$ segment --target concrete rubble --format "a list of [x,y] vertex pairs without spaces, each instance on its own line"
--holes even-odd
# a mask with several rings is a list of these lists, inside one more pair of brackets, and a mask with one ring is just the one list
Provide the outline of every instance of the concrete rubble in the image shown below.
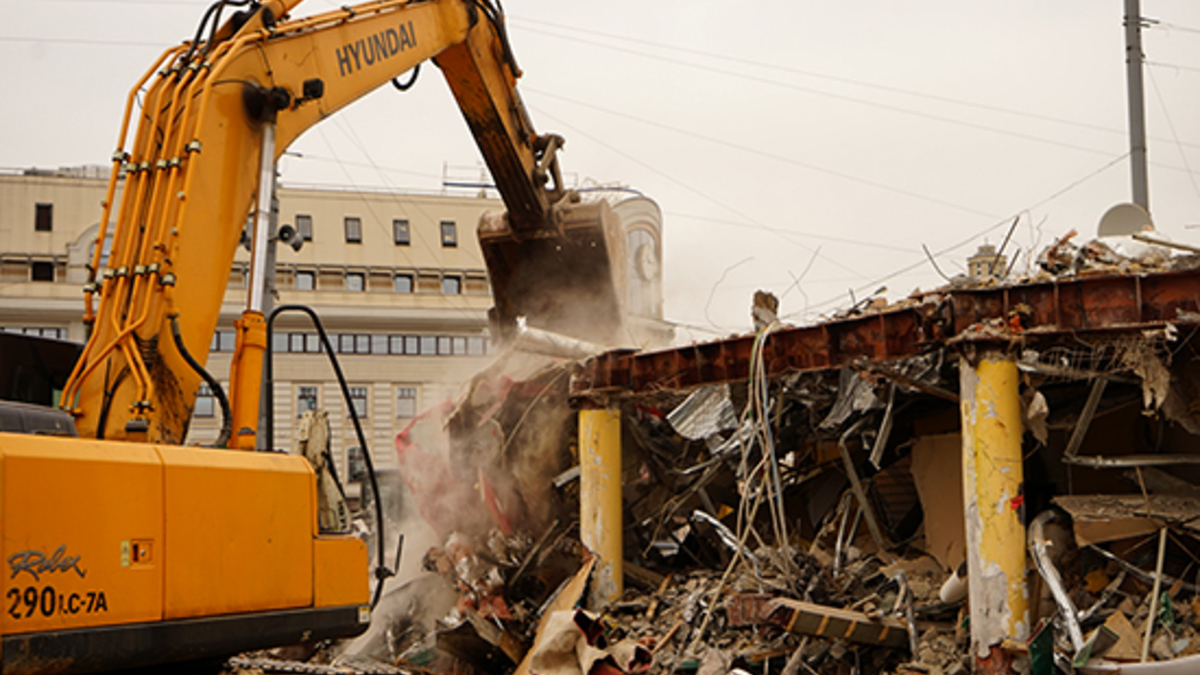
[[[1156,244],[1073,243],[1069,234],[1041,253],[1036,276],[959,282],[891,304],[872,302],[815,327],[781,327],[765,299],[755,299],[755,335],[650,354],[609,353],[586,361],[539,361],[511,353],[474,380],[463,399],[424,414],[396,440],[403,494],[393,516],[423,523],[424,544],[406,533],[405,550],[415,574],[390,586],[367,634],[347,643],[310,646],[305,652],[246,655],[232,666],[244,668],[329,668],[341,672],[598,674],[603,673],[793,674],[1027,672],[1200,672],[1200,259]],[[969,390],[967,372],[984,379],[985,353],[1012,366],[1019,481],[994,507],[1012,517],[1024,563],[1006,580],[1028,604],[981,645],[975,576],[997,573],[971,541],[971,498],[983,500],[987,449],[964,447],[986,431],[964,428],[977,389]],[[578,410],[593,405],[620,414],[624,586],[620,594],[599,607],[587,601],[597,559],[581,542]],[[991,500],[976,507],[987,531]]]

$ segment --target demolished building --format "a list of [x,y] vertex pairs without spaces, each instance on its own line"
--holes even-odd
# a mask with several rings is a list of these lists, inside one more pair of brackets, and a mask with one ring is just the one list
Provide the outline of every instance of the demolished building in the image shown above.
[[[1040,276],[1009,282],[990,279],[919,293],[900,302],[794,328],[767,319],[753,335],[650,352],[612,351],[581,361],[562,359],[513,375],[480,374],[464,399],[402,435],[396,445],[409,471],[407,501],[435,530],[435,547],[418,551],[429,574],[414,583],[437,585],[442,600],[404,605],[361,657],[400,671],[556,673],[639,672],[757,673],[1196,672],[1200,665],[1200,540],[1200,377],[1200,257],[1126,258],[1095,242],[1076,248],[1065,238],[1044,254]],[[344,669],[364,666],[332,647],[317,657]],[[435,596],[399,585],[394,597]]]

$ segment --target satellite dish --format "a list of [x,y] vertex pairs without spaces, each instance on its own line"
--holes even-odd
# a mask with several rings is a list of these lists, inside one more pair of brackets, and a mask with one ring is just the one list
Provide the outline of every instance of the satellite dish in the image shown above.
[[1130,203],[1120,203],[1110,208],[1102,217],[1098,225],[1098,236],[1102,237],[1115,236],[1126,236],[1141,232],[1154,230],[1153,222],[1147,211],[1138,205]]

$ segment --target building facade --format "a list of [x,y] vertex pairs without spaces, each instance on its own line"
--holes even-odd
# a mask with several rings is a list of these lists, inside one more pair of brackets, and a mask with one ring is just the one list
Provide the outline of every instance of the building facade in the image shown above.
[[969,277],[974,280],[983,280],[1003,276],[1007,270],[1008,264],[1007,257],[1002,254],[998,254],[995,246],[988,244],[981,244],[973,255],[967,259]]
[[[501,201],[486,196],[284,187],[278,188],[279,224],[293,227],[302,243],[297,250],[280,242],[276,250],[275,304],[307,304],[319,314],[347,379],[353,404],[363,422],[377,467],[394,466],[393,438],[419,411],[457,395],[464,383],[490,363],[492,350],[487,333],[487,311],[492,303],[485,267],[474,229],[484,211],[504,209]],[[0,328],[75,341],[85,340],[82,289],[97,241],[108,180],[106,168],[0,171]],[[297,419],[304,410],[320,408],[330,412],[333,452],[342,472],[359,446],[341,392],[315,330],[305,315],[280,314],[273,333],[275,445],[291,448]],[[670,338],[661,321],[661,216],[656,203],[639,195],[598,193],[587,198],[608,199],[626,226],[630,281],[629,310],[644,328],[641,347]],[[229,276],[219,324],[211,343],[206,368],[226,387],[235,337],[233,326],[246,302],[250,252],[240,247]],[[220,413],[211,391],[200,387],[187,442],[210,444],[219,432]],[[112,233],[110,226],[100,262],[104,268]]]
[[[504,208],[498,200],[474,196],[281,187],[278,192],[280,223],[293,226],[304,240],[299,250],[280,244],[277,251],[275,303],[310,305],[321,317],[348,382],[353,404],[362,419],[377,466],[394,465],[393,438],[421,408],[455,395],[460,385],[490,362],[486,313],[491,304],[485,269],[474,231],[481,212]],[[58,171],[21,171],[0,176],[0,328],[62,339],[84,341],[82,289],[95,245],[108,181],[103,169],[75,169]],[[291,447],[295,421],[304,410],[319,407],[329,411],[334,454],[343,470],[357,443],[342,396],[316,332],[304,315],[281,314],[273,336],[275,445]],[[246,301],[249,252],[240,248],[229,277],[220,320],[205,367],[226,386],[234,342],[233,325]],[[220,412],[210,391],[200,388],[187,442],[211,443],[220,427]]]

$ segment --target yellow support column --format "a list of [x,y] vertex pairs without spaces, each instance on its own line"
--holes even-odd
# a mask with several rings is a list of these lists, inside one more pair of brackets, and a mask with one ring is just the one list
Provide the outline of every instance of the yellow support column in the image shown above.
[[1012,358],[999,351],[982,351],[981,359],[960,358],[960,377],[964,491],[970,611],[971,647],[976,661],[975,672],[1004,673],[1026,670],[999,647],[1006,638],[1024,643],[1029,633],[1028,594],[1025,578],[1026,537],[1023,522],[1023,490],[1022,421],[1018,389],[1018,370]]
[[579,410],[580,514],[580,527],[583,544],[597,557],[588,609],[598,610],[619,597],[623,591],[623,547],[621,433],[620,411],[606,410]]

